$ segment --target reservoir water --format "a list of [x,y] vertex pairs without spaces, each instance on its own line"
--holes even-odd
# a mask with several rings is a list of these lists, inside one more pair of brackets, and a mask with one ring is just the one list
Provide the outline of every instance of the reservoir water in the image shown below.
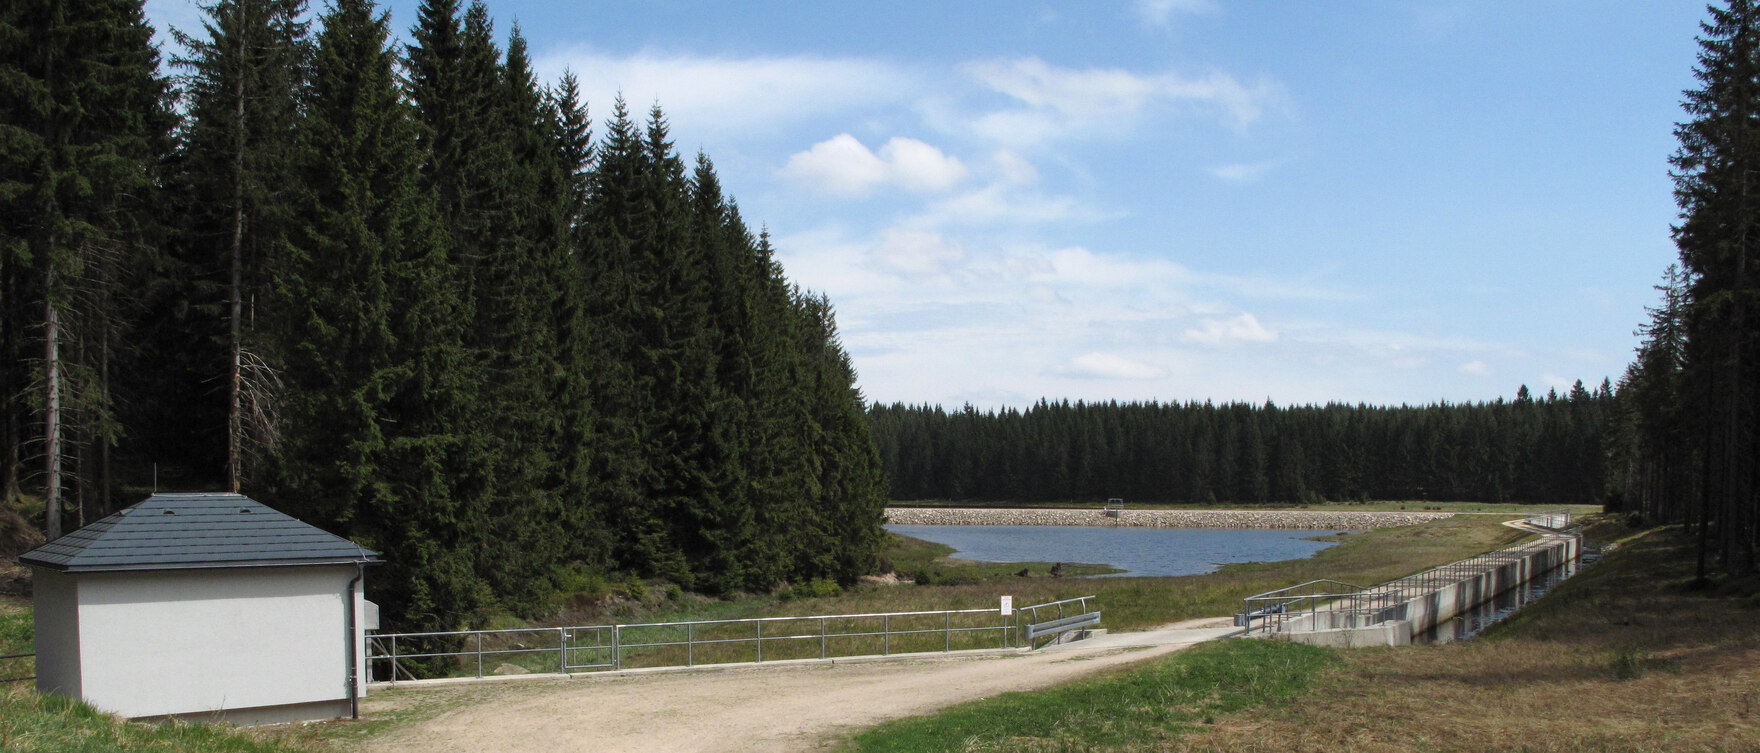
[[1119,576],[1172,576],[1208,573],[1224,564],[1307,558],[1337,542],[1306,540],[1331,535],[1331,531],[1272,529],[1195,529],[1127,527],[1051,526],[959,526],[885,525],[888,531],[949,546],[956,550],[952,557],[987,562],[1065,562],[1109,565],[1124,571]]

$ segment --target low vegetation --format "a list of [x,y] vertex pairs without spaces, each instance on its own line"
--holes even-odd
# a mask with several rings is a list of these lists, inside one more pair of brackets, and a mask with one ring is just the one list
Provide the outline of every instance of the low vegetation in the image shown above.
[[1282,702],[1304,689],[1321,667],[1337,662],[1333,653],[1313,647],[1263,641],[1228,641],[1205,644],[1141,668],[1075,682],[1040,692],[1013,693],[957,707],[941,714],[887,723],[858,735],[847,748],[867,752],[927,753],[934,751],[985,753],[992,751],[1055,751],[1153,748],[1174,736],[1213,723],[1220,714]]
[[[1431,647],[1326,651],[1269,643],[1234,641],[1203,646],[1118,674],[1039,694],[1012,694],[958,707],[935,716],[883,725],[846,741],[847,750],[978,751],[1362,751],[1760,751],[1760,581],[1695,582],[1691,538],[1674,526],[1641,533],[1605,522],[1590,532],[1603,539],[1628,538],[1603,560],[1476,640]],[[1185,677],[1206,678],[1208,692],[1189,693]],[[1232,670],[1211,679],[1205,674],[1220,656]],[[1090,703],[1109,703],[1112,713],[1097,717]]]
[[281,739],[281,731],[253,731],[182,722],[144,724],[127,722],[65,697],[39,694],[26,685],[13,684],[10,688],[0,690],[0,750],[19,753],[310,753],[317,748]]

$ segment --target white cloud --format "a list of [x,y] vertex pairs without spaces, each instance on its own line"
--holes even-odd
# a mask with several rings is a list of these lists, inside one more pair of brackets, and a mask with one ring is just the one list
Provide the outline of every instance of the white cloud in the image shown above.
[[1482,360],[1474,360],[1460,365],[1459,370],[1464,373],[1483,376],[1489,374],[1489,367]]
[[949,241],[936,233],[895,229],[889,229],[870,255],[880,266],[908,277],[916,278],[946,275],[966,261],[967,256],[961,245]]
[[1205,319],[1201,327],[1184,331],[1185,337],[1188,341],[1210,344],[1221,344],[1231,342],[1270,342],[1278,340],[1278,333],[1261,325],[1252,314],[1244,312],[1238,316],[1230,319]]
[[1155,26],[1167,26],[1175,14],[1211,15],[1217,13],[1220,9],[1213,0],[1138,0],[1136,6],[1138,14],[1146,23]]
[[783,176],[814,188],[852,196],[866,195],[883,186],[895,186],[914,192],[935,192],[949,190],[966,176],[968,170],[958,159],[945,154],[936,147],[914,139],[895,137],[882,146],[876,155],[851,134],[843,133],[791,156],[780,172]]
[[566,68],[575,72],[596,120],[609,116],[611,99],[620,93],[638,118],[657,100],[675,123],[711,124],[720,129],[768,127],[859,107],[870,107],[898,101],[917,89],[903,70],[875,61],[856,59],[830,59],[804,56],[733,59],[644,52],[629,56],[613,56],[580,45],[537,56],[533,67],[546,79],[553,80]]
[[982,188],[958,194],[932,203],[922,212],[909,219],[910,224],[929,227],[958,226],[967,228],[988,225],[1024,226],[1057,222],[1091,222],[1119,215],[1087,206],[1072,197],[1044,195],[1003,183],[995,183]]
[[1281,105],[1284,96],[1280,87],[1264,79],[1249,85],[1219,71],[1192,78],[1173,73],[1141,74],[1120,69],[1076,69],[1053,66],[1035,57],[968,63],[963,70],[980,84],[1013,99],[1025,107],[996,110],[971,119],[968,126],[981,135],[1005,144],[1034,144],[1068,136],[1117,131],[1154,104],[1188,105],[1213,114],[1232,127],[1243,128],[1261,119],[1268,109]]
[[1216,177],[1232,183],[1250,183],[1258,180],[1271,170],[1276,164],[1268,162],[1234,164],[1224,165],[1212,168],[1208,171]]
[[1153,379],[1166,376],[1167,370],[1158,366],[1107,353],[1094,352],[1075,357],[1064,367],[1054,371],[1060,375],[1079,376],[1113,379]]
[[997,175],[1000,182],[1018,185],[1026,185],[1036,183],[1039,178],[1038,170],[1033,164],[1015,150],[1003,149],[996,152],[991,159],[991,168]]
[[1161,259],[1133,259],[1119,254],[1097,254],[1083,247],[1067,247],[1048,254],[1051,265],[1049,277],[1058,282],[1104,287],[1139,287],[1152,288],[1171,283],[1189,282],[1193,277],[1186,269],[1175,263]]

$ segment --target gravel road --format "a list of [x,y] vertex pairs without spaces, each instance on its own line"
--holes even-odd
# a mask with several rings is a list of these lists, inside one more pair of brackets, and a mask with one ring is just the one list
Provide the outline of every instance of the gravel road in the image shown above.
[[886,720],[924,714],[954,704],[1007,692],[1040,688],[1121,665],[1138,662],[1234,632],[1225,619],[1192,621],[1154,631],[1105,635],[1036,652],[737,667],[668,673],[578,676],[572,679],[530,679],[462,685],[408,686],[366,697],[363,715],[387,714],[436,692],[453,710],[370,739],[362,748],[373,753],[495,753],[586,751],[609,753],[808,751],[823,749],[836,736]]

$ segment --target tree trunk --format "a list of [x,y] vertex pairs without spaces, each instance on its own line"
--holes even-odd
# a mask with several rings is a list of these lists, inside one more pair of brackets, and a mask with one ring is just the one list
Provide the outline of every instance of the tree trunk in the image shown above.
[[44,489],[45,511],[45,532],[47,540],[54,540],[62,535],[60,391],[59,339],[60,335],[59,313],[54,303],[55,291],[55,278],[53,260],[45,256],[44,291],[44,328],[45,354],[44,367],[45,411],[45,476]]
[[[242,313],[242,239],[244,216],[243,184],[245,136],[244,127],[245,102],[244,91],[244,77],[241,72],[235,82],[235,132],[233,162],[233,224],[231,242],[230,331],[230,356],[227,475],[229,491],[237,493],[241,486],[243,428],[241,411]],[[244,34],[238,34],[238,61],[244,61]]]

